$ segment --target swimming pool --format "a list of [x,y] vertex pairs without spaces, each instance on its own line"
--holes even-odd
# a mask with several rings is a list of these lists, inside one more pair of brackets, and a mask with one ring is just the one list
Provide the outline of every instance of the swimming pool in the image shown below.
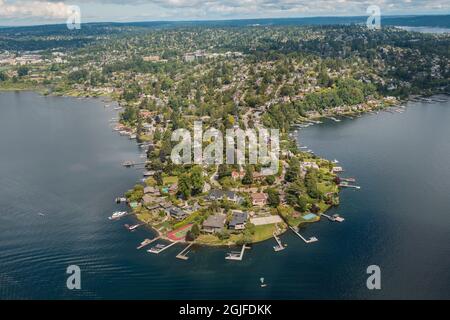
[[312,213],[310,213],[301,217],[305,220],[311,220],[317,217],[318,216]]

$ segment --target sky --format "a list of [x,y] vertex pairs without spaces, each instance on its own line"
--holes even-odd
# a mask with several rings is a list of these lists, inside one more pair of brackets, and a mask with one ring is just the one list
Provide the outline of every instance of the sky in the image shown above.
[[446,14],[450,14],[450,0],[76,0],[72,1],[50,0],[0,0],[0,26],[63,23],[79,8],[81,22],[90,22],[111,21],[118,22],[141,21],[182,20],[210,20],[260,18],[306,17],[317,16],[362,16],[367,15],[367,8],[372,5],[376,5],[380,7],[382,15]]

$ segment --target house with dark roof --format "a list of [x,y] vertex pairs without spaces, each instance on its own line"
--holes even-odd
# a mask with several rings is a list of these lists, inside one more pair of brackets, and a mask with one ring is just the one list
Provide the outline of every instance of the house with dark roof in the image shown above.
[[235,211],[233,214],[232,219],[229,224],[229,229],[240,230],[241,230],[245,229],[245,225],[248,219],[248,214],[245,212],[239,211]]
[[224,228],[226,219],[226,215],[224,214],[214,214],[216,215],[209,216],[203,223],[203,231],[210,233],[214,233],[219,232]]
[[174,206],[170,208],[169,207],[168,212],[172,218],[179,220],[181,220],[185,219],[188,215],[186,212],[181,209],[177,207]]
[[231,191],[225,191],[217,189],[215,189],[210,191],[207,197],[207,200],[212,201],[218,201],[227,198],[228,200],[236,203],[241,201],[241,199],[235,192]]

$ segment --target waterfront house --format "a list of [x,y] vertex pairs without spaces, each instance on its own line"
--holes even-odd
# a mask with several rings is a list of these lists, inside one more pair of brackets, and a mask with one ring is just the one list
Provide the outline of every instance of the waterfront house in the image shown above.
[[253,193],[252,195],[251,193],[252,203],[255,206],[264,206],[267,204],[268,196],[267,194],[263,193]]
[[152,170],[151,170],[144,172],[143,176],[145,177],[149,177],[153,176],[156,172]]
[[335,173],[339,173],[344,171],[342,167],[336,166],[337,167],[333,167],[332,172]]
[[159,194],[159,190],[157,188],[150,186],[148,186],[144,188],[144,194],[160,195]]
[[214,214],[216,215],[209,216],[203,223],[203,231],[210,233],[214,233],[219,232],[224,228],[226,219],[226,215],[224,214]]
[[232,229],[237,230],[241,230],[245,229],[245,225],[248,219],[248,214],[245,212],[235,210],[232,216],[232,219],[229,224],[229,228]]
[[156,202],[156,199],[158,199],[153,196],[154,195],[149,194],[145,194],[143,197],[142,201],[144,204],[149,203]]
[[172,218],[179,220],[181,220],[185,219],[188,215],[188,213],[187,213],[181,209],[173,206],[174,207],[169,208],[168,211],[168,212]]

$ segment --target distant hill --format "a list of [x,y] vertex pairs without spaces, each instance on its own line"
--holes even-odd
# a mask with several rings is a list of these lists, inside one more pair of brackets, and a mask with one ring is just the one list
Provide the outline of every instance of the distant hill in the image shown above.
[[[203,27],[236,27],[259,26],[307,26],[364,24],[367,20],[366,16],[354,17],[326,17],[292,18],[254,19],[205,21],[161,21],[116,23],[112,22],[102,23],[83,23],[81,30],[69,30],[65,24],[16,27],[0,27],[0,50],[24,50],[31,51],[52,48],[68,48],[81,47],[95,41],[97,36],[128,34],[126,33],[138,34],[149,29]],[[424,27],[450,28],[450,15],[435,15],[431,16],[392,16],[382,17],[382,25],[389,26]]]
[[[117,23],[113,22],[99,23],[83,23],[81,30],[75,30],[80,36],[94,34],[98,34],[113,33],[119,31],[126,31],[127,27],[154,28],[187,27],[203,26],[214,27],[233,27],[256,26],[315,25],[327,25],[360,24],[366,22],[368,16],[355,16],[353,17],[315,17],[293,18],[276,18],[254,19],[222,20],[186,21],[165,21],[133,22]],[[421,15],[419,16],[386,16],[382,17],[382,24],[392,26],[435,27],[446,28],[450,28],[450,15]],[[0,34],[4,35],[7,34],[18,36],[23,35],[35,36],[44,35],[62,35],[70,32],[72,36],[74,31],[69,31],[64,23],[55,25],[28,26],[20,27],[5,27],[0,26]]]

